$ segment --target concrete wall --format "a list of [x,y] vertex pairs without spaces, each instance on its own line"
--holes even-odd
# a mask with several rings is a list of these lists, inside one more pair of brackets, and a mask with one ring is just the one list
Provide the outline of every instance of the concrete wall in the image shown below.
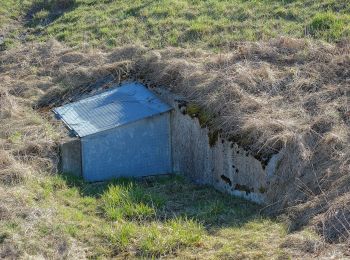
[[170,139],[170,113],[168,112],[163,114],[141,120],[82,138],[83,174],[85,180],[90,181],[101,181],[113,178],[123,177],[136,177],[171,173],[172,169]]
[[70,140],[65,142],[60,145],[60,154],[61,158],[60,163],[60,171],[65,173],[69,173],[74,175],[77,176],[82,176],[81,161],[81,144],[80,139],[76,138],[77,139]]
[[209,138],[209,129],[201,127],[198,119],[192,118],[188,115],[184,115],[179,107],[182,98],[170,93],[162,88],[153,90],[166,102],[170,104],[175,108],[172,114],[171,122],[172,140],[173,168],[175,172],[181,172],[194,181],[201,184],[209,184],[222,191],[259,203],[264,203],[266,198],[265,194],[268,184],[269,176],[273,174],[276,163],[274,159],[272,164],[267,166],[266,169],[262,166],[261,162],[256,159],[247,151],[240,147],[236,144],[224,139],[218,137],[214,145],[210,145]]

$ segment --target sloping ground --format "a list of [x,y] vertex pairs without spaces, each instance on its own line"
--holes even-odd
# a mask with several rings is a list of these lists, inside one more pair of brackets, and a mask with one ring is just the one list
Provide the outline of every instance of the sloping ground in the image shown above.
[[6,49],[12,46],[16,43],[25,39],[27,32],[31,29],[22,27],[23,16],[24,16],[27,9],[33,4],[33,0],[2,0],[0,6],[0,50]]
[[[264,211],[276,214],[284,212],[290,217],[292,230],[308,225],[315,227],[328,241],[343,242],[348,240],[350,215],[347,206],[350,197],[349,188],[350,169],[349,134],[350,47],[348,42],[342,42],[336,46],[286,38],[281,38],[263,43],[241,43],[232,48],[231,52],[217,55],[209,53],[170,48],[159,51],[150,51],[142,47],[133,46],[115,49],[109,53],[91,49],[83,52],[68,48],[54,41],[44,44],[25,46],[5,52],[1,57],[1,141],[5,151],[1,158],[2,167],[0,178],[3,183],[20,182],[25,174],[22,169],[32,169],[39,172],[56,166],[51,161],[56,158],[53,140],[56,133],[51,124],[45,123],[29,107],[39,108],[44,112],[50,107],[67,102],[78,95],[89,91],[97,80],[112,74],[116,83],[129,78],[144,81],[151,86],[161,86],[183,95],[191,102],[198,105],[208,119],[206,123],[212,131],[219,131],[221,135],[230,138],[249,150],[264,163],[274,154],[281,151],[282,157],[268,193],[270,204]],[[23,119],[22,114],[32,115]],[[31,168],[23,167],[29,164]]]
[[264,40],[281,35],[296,37],[311,37],[333,41],[349,36],[350,30],[349,1],[325,0],[318,1],[308,0],[301,0],[283,1],[279,0],[247,1],[242,0],[220,1],[216,0],[204,1],[193,1],[185,0],[171,1],[167,0],[157,1],[117,1],[65,0],[64,2],[75,2],[70,11],[50,22],[51,11],[42,11],[34,15],[35,26],[41,38],[46,39],[49,35],[54,35],[59,39],[74,46],[80,45],[113,47],[133,43],[141,43],[152,48],[161,48],[169,46],[212,48],[230,48],[232,41],[243,40],[248,41]]
[[[287,36],[299,38],[308,37],[332,42],[340,40],[350,35],[350,0],[258,0],[236,0],[226,1],[212,0],[208,1],[186,0],[173,1],[169,0],[154,1],[150,0],[141,0],[133,1],[121,0],[117,1],[77,0],[2,0],[0,8],[0,30],[5,21],[8,27],[12,27],[12,32],[5,33],[9,45],[16,41],[31,40],[46,40],[53,36],[61,41],[73,46],[113,47],[122,45],[139,43],[152,48],[161,48],[169,46],[177,46],[193,48],[204,48],[226,50],[232,47],[233,42],[238,40],[249,41],[266,40],[278,36]],[[24,23],[24,28],[19,30],[11,25],[21,19]]]
[[51,120],[47,107],[36,110],[38,102],[42,105],[60,100],[68,90],[81,94],[95,79],[111,73],[116,76],[121,76],[128,71],[128,62],[116,62],[114,55],[118,54],[121,60],[129,58],[137,52],[139,48],[127,48],[110,55],[97,52],[79,53],[53,42],[47,45],[37,45],[7,52],[1,57],[0,118],[0,259],[36,258],[57,259],[114,258],[132,259],[139,258],[164,257],[183,259],[193,259],[199,257],[205,259],[235,258],[240,259],[268,259],[292,255],[301,256],[314,256],[322,252],[322,241],[312,232],[308,231],[286,240],[286,229],[283,223],[263,217],[259,214],[259,206],[219,193],[208,187],[199,187],[189,183],[177,176],[171,178],[149,179],[139,182],[125,180],[100,184],[87,184],[79,180],[56,174],[57,156],[57,143],[65,133],[60,136],[60,123]]

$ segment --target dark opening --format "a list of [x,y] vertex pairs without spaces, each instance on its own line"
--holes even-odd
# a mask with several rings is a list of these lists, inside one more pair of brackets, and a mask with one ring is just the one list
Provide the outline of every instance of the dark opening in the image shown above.
[[230,180],[231,179],[224,175],[221,175],[221,179],[225,182],[231,186],[232,186],[232,181]]
[[247,185],[243,185],[237,184],[235,186],[235,190],[244,191],[245,191],[247,195],[252,192],[254,192],[254,188],[252,188],[250,189]]

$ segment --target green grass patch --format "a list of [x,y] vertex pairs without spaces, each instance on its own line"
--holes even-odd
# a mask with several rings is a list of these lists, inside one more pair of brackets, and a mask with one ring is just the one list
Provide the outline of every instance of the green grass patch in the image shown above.
[[286,228],[284,224],[275,220],[259,215],[260,206],[219,192],[209,187],[191,184],[180,176],[167,176],[147,178],[142,180],[124,179],[94,184],[84,183],[81,179],[67,175],[47,176],[27,180],[26,192],[21,192],[21,198],[26,197],[27,205],[36,210],[13,219],[9,219],[0,223],[0,236],[3,243],[14,237],[18,237],[19,250],[29,253],[41,252],[48,258],[55,256],[56,244],[69,248],[75,242],[86,248],[88,258],[111,258],[116,257],[147,258],[170,257],[188,258],[200,255],[211,258],[232,258],[235,254],[250,258],[266,258],[278,256],[281,252],[279,244],[283,242],[286,235]]
[[191,103],[187,105],[186,112],[189,115],[193,118],[195,117],[198,118],[199,122],[202,127],[204,127],[208,125],[212,116],[211,116],[209,112],[204,110],[199,106],[195,104]]
[[342,17],[335,14],[331,12],[324,13],[319,13],[314,16],[310,24],[310,33],[314,36],[318,38],[322,38],[331,41],[339,39],[342,37],[348,36],[347,35],[345,24],[349,22],[350,16],[346,16]]
[[28,10],[32,4],[34,0],[1,0],[0,5],[0,51],[6,50],[6,49],[14,47],[19,41],[20,36],[22,32],[27,30],[24,26],[23,20]]
[[199,223],[194,220],[190,220],[183,218],[177,218],[173,219],[170,219],[160,226],[158,222],[153,223],[145,229],[144,228],[145,236],[141,238],[139,250],[143,256],[157,256],[166,255],[171,253],[175,253],[179,249],[185,247],[189,247],[196,246],[203,238],[205,233],[203,227]]
[[160,196],[146,192],[143,188],[136,184],[132,182],[126,184],[112,185],[109,186],[107,191],[103,194],[102,198],[102,208],[106,217],[112,220],[119,220],[124,218],[137,219],[141,220],[147,218],[154,216],[156,212],[155,208],[160,206],[165,202]]
[[0,8],[0,25],[8,23],[12,18],[31,12],[32,21],[27,21],[27,26],[31,27],[35,33],[27,37],[33,40],[46,40],[53,37],[65,42],[72,46],[114,47],[132,43],[139,43],[152,48],[162,48],[168,46],[178,46],[196,48],[209,48],[217,50],[229,47],[232,41],[243,40],[265,40],[282,35],[300,38],[307,37],[329,41],[336,41],[349,36],[350,28],[350,6],[347,1],[327,0],[316,1],[310,0],[244,0],[222,1],[215,0],[205,1],[188,0],[174,1],[167,0],[155,1],[127,1],[57,0],[53,1],[35,0],[27,0],[25,5],[21,6],[17,0],[6,0]]

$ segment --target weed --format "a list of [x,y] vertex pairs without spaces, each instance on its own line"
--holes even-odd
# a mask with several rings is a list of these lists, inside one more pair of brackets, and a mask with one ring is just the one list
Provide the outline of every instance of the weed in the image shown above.
[[139,253],[140,255],[147,256],[159,257],[159,256],[175,252],[177,250],[183,247],[187,247],[192,246],[200,242],[204,234],[203,227],[195,221],[181,218],[176,218],[168,221],[163,225],[161,226],[157,223],[152,224],[151,226],[147,228],[147,232],[145,236],[141,239]]
[[117,248],[118,251],[122,251],[126,250],[128,246],[129,246],[133,243],[132,239],[136,237],[138,235],[137,232],[139,228],[135,223],[129,222],[122,222],[118,225],[111,225],[105,228],[104,233],[104,234],[109,242],[111,243],[113,248]]
[[210,117],[209,113],[199,106],[195,104],[191,103],[192,104],[188,104],[186,110],[187,114],[191,116],[193,118],[197,117],[201,126],[202,127],[206,127],[210,121]]
[[109,219],[114,220],[119,220],[123,218],[140,219],[149,218],[155,215],[156,211],[156,207],[160,207],[163,201],[156,196],[149,193],[145,193],[144,189],[143,189],[133,182],[127,183],[129,184],[111,185],[109,186],[107,191],[102,196],[103,205],[102,207],[105,214]]
[[22,138],[22,133],[18,131],[16,131],[10,135],[8,139],[13,143],[16,144],[20,143]]
[[44,10],[44,9],[38,12],[33,15],[32,23],[33,25],[44,24],[47,19],[49,19],[49,16],[50,14],[48,10]]
[[310,24],[310,33],[314,36],[322,38],[324,38],[331,41],[333,40],[340,39],[343,34],[344,26],[344,20],[338,16],[333,13],[329,12],[325,12],[327,13],[319,13],[314,16]]
[[4,242],[6,238],[10,237],[9,236],[9,233],[5,232],[1,232],[0,235],[0,244]]
[[45,10],[56,10],[67,9],[71,7],[75,4],[75,0],[35,0],[34,3],[34,5],[38,6]]

